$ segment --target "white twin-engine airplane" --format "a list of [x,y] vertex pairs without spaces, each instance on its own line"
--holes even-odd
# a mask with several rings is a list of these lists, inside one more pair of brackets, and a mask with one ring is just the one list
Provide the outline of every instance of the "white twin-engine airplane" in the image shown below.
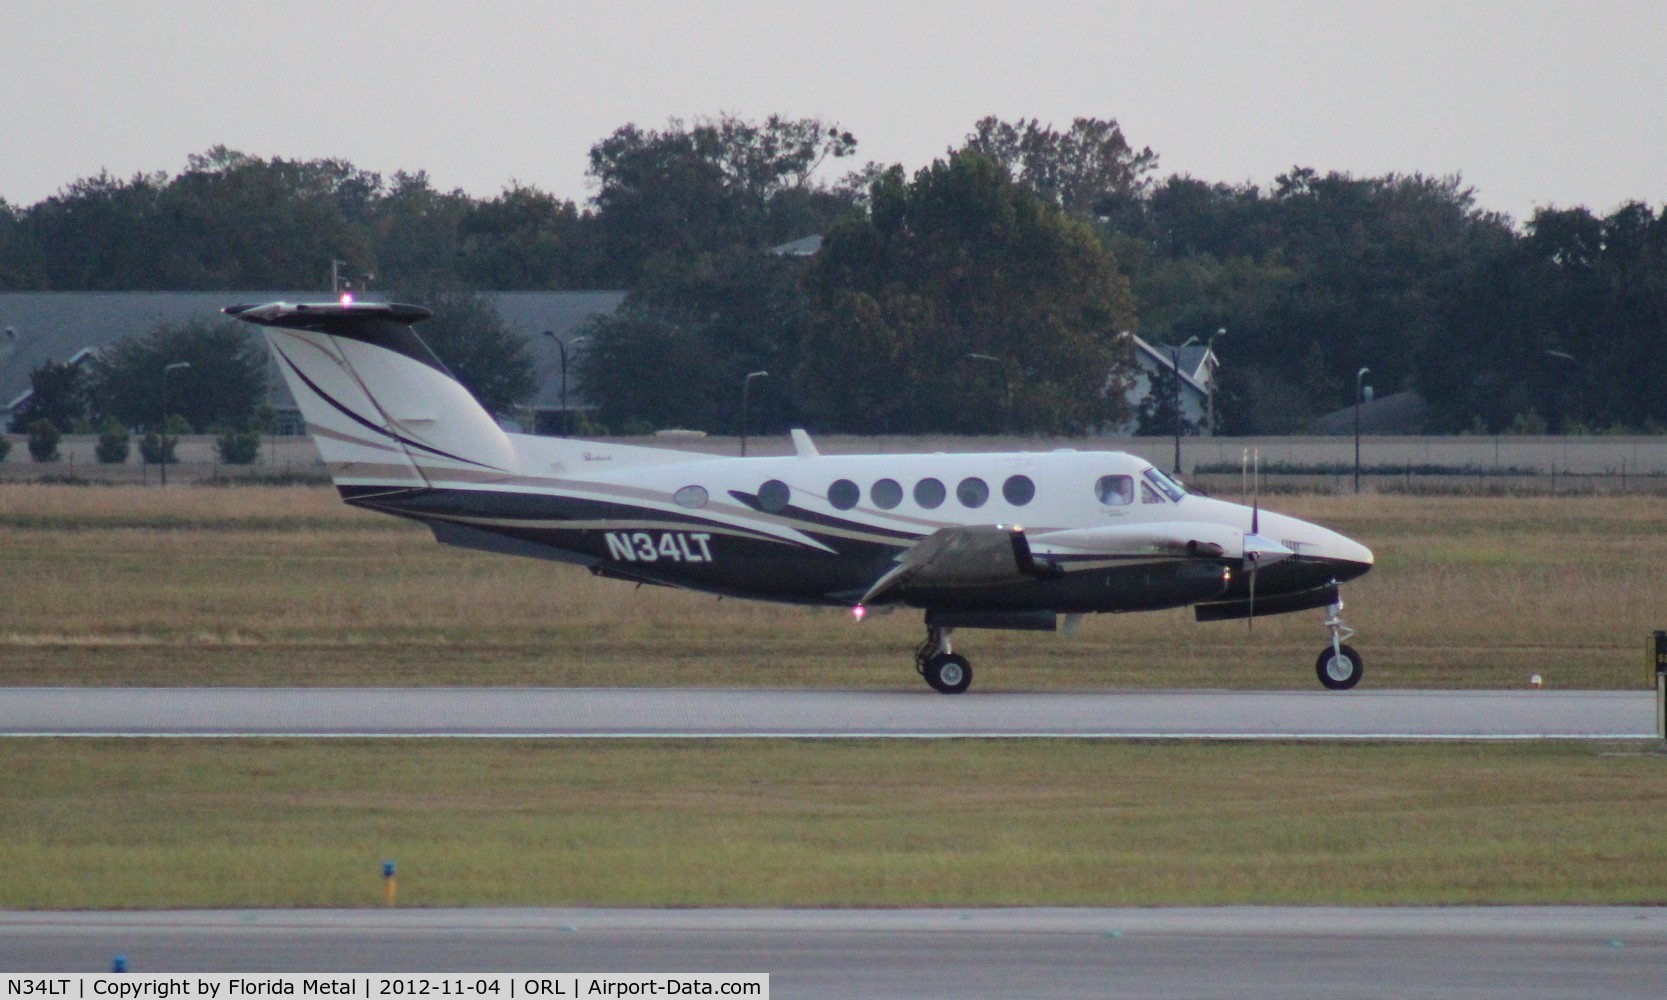
[[342,497],[349,504],[422,521],[442,544],[582,564],[599,576],[771,601],[850,607],[856,616],[903,606],[924,610],[926,637],[914,657],[928,685],[945,694],[965,691],[972,677],[969,661],[951,649],[951,633],[960,627],[1054,631],[1062,614],[1069,633],[1085,614],[1194,606],[1201,622],[1324,608],[1331,639],[1317,659],[1318,680],[1329,689],[1352,688],[1364,669],[1342,620],[1339,584],[1369,571],[1373,552],[1345,536],[1294,518],[1192,494],[1138,456],[1114,452],[821,456],[804,430],[793,431],[793,456],[732,458],[653,448],[506,433],[410,328],[431,314],[417,305],[348,302],[233,306],[226,313],[262,327]]

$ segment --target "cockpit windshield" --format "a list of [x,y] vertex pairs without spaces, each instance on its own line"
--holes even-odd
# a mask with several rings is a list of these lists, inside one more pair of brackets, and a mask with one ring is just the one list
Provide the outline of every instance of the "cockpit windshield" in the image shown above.
[[1149,467],[1143,472],[1143,477],[1148,484],[1162,496],[1167,498],[1171,502],[1180,502],[1187,494],[1183,487],[1177,482],[1154,467]]

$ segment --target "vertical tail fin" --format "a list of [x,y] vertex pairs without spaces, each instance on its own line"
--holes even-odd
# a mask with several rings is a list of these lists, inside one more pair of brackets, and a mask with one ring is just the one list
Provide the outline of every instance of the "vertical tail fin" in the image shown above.
[[492,417],[419,338],[409,325],[432,315],[419,306],[379,303],[273,304],[229,307],[226,314],[262,326],[279,366],[338,487],[412,488],[453,483],[478,483],[512,477],[517,471],[516,449]]

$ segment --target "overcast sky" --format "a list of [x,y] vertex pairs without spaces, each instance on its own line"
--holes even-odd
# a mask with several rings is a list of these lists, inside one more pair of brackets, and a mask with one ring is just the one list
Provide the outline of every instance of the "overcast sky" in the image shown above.
[[538,2],[224,2],[0,0],[0,198],[27,207],[81,176],[182,170],[188,155],[221,144],[267,158],[341,157],[372,171],[427,170],[436,186],[490,197],[513,180],[582,202],[588,147],[626,122],[659,128],[672,116],[819,116],[856,134],[859,161],[899,162],[912,172],[961,142],[979,117],[1036,118],[1064,129],[1076,115],[1118,119],[1131,143],[1159,154],[1159,173],[1265,185],[1294,165],[1355,173],[1461,174],[1483,205],[1525,220],[1537,206],[1586,206],[1602,214],[1628,199],[1667,204],[1667,1],[1401,0],[1394,2],[967,2],[738,0],[726,3]]

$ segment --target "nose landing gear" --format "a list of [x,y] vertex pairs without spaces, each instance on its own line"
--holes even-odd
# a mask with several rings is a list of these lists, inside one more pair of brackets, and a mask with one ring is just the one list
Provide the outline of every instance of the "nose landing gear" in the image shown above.
[[917,670],[934,690],[946,694],[957,694],[966,691],[972,681],[972,669],[968,660],[963,656],[952,652],[950,641],[951,629],[928,625],[926,638],[917,649],[915,656]]
[[1331,643],[1322,649],[1316,663],[1316,671],[1320,683],[1329,690],[1349,690],[1358,684],[1364,672],[1364,661],[1359,652],[1342,641],[1355,635],[1356,630],[1346,624],[1340,616],[1345,604],[1339,595],[1336,602],[1328,607],[1323,626],[1331,632]]

